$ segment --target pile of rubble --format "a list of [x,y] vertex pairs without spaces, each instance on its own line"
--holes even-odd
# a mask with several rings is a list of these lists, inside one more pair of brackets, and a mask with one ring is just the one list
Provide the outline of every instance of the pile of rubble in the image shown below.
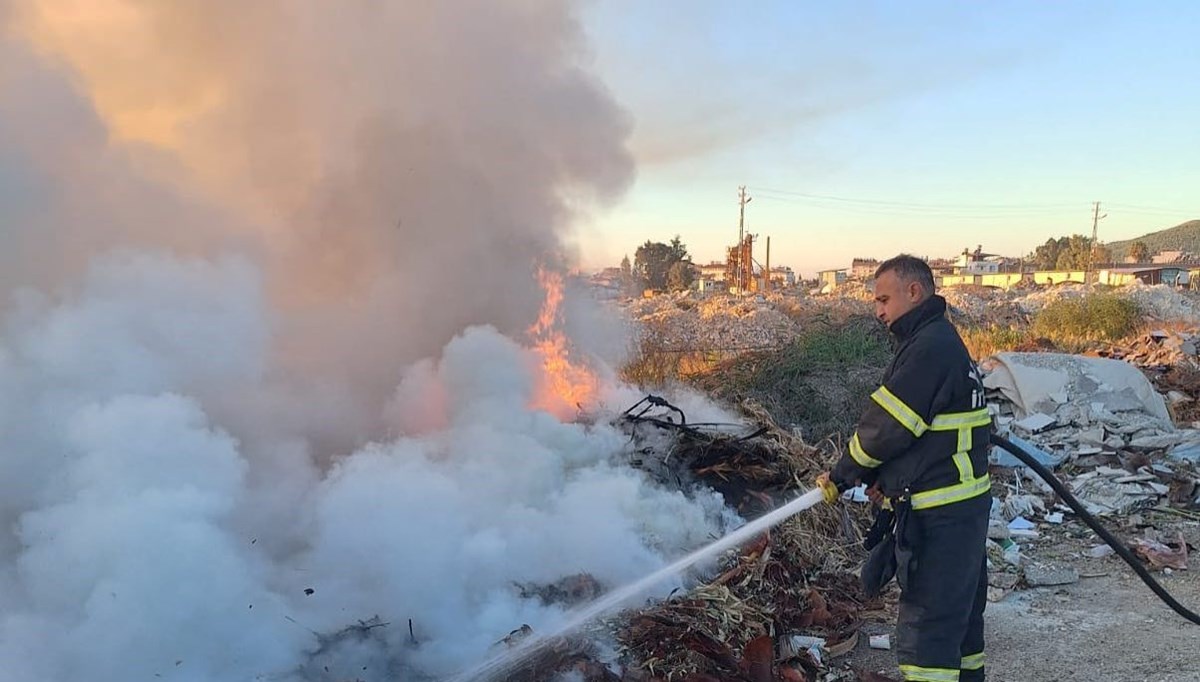
[[691,291],[627,301],[624,308],[625,314],[637,324],[641,339],[652,337],[659,347],[674,350],[761,348],[778,346],[792,339],[800,330],[798,323],[779,309],[776,302],[765,297],[701,296]]
[[996,288],[977,286],[957,286],[941,290],[941,295],[946,299],[952,319],[956,322],[979,326],[1023,326],[1029,323],[1029,315],[1015,303],[1010,293]]
[[[1135,303],[1147,315],[1157,320],[1182,322],[1190,324],[1200,324],[1200,299],[1190,292],[1163,285],[1147,285],[1140,282],[1135,282],[1110,291]],[[1012,302],[1026,314],[1035,314],[1049,304],[1062,299],[1079,298],[1093,291],[1097,291],[1095,287],[1078,284],[1062,284],[1056,286],[1035,290],[1015,298]]]
[[[1200,478],[1195,469],[1200,456],[1200,430],[1175,427],[1166,400],[1136,367],[1120,360],[1046,353],[1001,353],[982,364],[988,401],[998,432],[1035,456],[1046,467],[1057,471],[1072,493],[1092,515],[1118,521],[1137,518],[1143,535],[1131,544],[1152,566],[1186,568],[1187,541],[1161,536],[1153,524],[1143,523],[1140,513],[1155,511],[1200,522]],[[988,549],[993,566],[991,598],[998,599],[1019,585],[1046,586],[1074,582],[1080,575],[1070,562],[1040,561],[1030,546],[1045,534],[1073,534],[1082,541],[1091,538],[1091,532],[1073,521],[1072,513],[1040,478],[1004,450],[993,448],[992,464],[1012,474],[998,477]],[[1096,544],[1087,550],[1091,558],[1104,557],[1110,549]]]
[[1175,366],[1185,366],[1193,368],[1200,368],[1200,361],[1197,357],[1200,347],[1200,334],[1194,331],[1184,332],[1161,329],[1144,333],[1131,341],[1120,345],[1114,345],[1096,352],[1100,356],[1123,360],[1143,368],[1163,370]]

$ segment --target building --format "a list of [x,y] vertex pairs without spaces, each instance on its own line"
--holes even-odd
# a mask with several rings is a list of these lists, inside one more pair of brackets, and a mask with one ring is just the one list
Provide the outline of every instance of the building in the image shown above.
[[1186,251],[1178,250],[1173,250],[1169,251],[1161,251],[1151,257],[1152,264],[1161,265],[1189,262],[1194,258],[1192,254]]
[[770,278],[773,288],[792,287],[796,285],[796,277],[794,272],[789,266],[776,266],[771,268],[770,273]]
[[871,258],[853,258],[849,276],[854,279],[863,280],[867,280],[872,279],[880,263],[878,260]]
[[847,269],[843,268],[835,269],[818,271],[818,283],[822,291],[835,289],[837,286],[846,282],[848,278]]
[[963,275],[987,275],[1000,273],[1006,259],[999,255],[983,253],[980,245],[973,253],[965,248],[954,262],[954,274]]

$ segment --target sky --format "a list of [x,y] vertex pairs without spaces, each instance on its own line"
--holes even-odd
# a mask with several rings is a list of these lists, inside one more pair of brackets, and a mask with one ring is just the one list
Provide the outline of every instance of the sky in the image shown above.
[[1092,232],[1092,202],[1101,201],[1100,241],[1137,237],[1200,216],[1200,168],[1195,161],[1200,145],[1200,51],[1194,48],[1200,5],[1185,2],[811,3],[644,2],[609,0],[588,5],[584,20],[599,77],[633,121],[630,144],[638,175],[622,199],[580,226],[579,245],[584,267],[613,266],[645,240],[666,241],[678,233],[697,263],[718,260],[737,237],[737,186],[746,185],[752,199],[746,210],[746,229],[759,237],[754,256],[762,261],[766,236],[771,238],[771,262],[812,274],[817,269],[847,266],[853,256],[886,257],[901,252],[945,258],[980,245],[988,252],[1022,256],[1052,236]]

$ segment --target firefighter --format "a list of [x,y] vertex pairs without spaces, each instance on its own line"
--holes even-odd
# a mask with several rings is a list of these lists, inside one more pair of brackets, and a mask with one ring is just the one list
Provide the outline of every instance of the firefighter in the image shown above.
[[895,576],[901,589],[897,627],[897,657],[905,680],[928,682],[976,682],[984,679],[983,617],[987,586],[985,545],[991,504],[987,454],[990,426],[979,373],[955,328],[946,318],[946,301],[936,294],[932,272],[924,260],[901,254],[881,264],[874,275],[876,316],[887,325],[896,343],[894,357],[860,419],[845,454],[821,480],[845,489],[860,483],[868,485],[870,498],[881,506],[875,527],[868,536],[870,555],[863,568],[863,582],[868,594],[875,594]]

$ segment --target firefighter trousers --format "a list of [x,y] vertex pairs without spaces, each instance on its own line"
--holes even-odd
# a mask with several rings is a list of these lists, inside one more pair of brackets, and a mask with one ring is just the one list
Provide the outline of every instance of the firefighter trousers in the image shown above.
[[984,612],[987,592],[986,539],[992,496],[985,494],[974,498],[931,509],[915,510],[908,514],[904,535],[911,545],[896,570],[901,589],[897,627],[897,656],[905,680],[924,682],[981,682],[984,678]]

